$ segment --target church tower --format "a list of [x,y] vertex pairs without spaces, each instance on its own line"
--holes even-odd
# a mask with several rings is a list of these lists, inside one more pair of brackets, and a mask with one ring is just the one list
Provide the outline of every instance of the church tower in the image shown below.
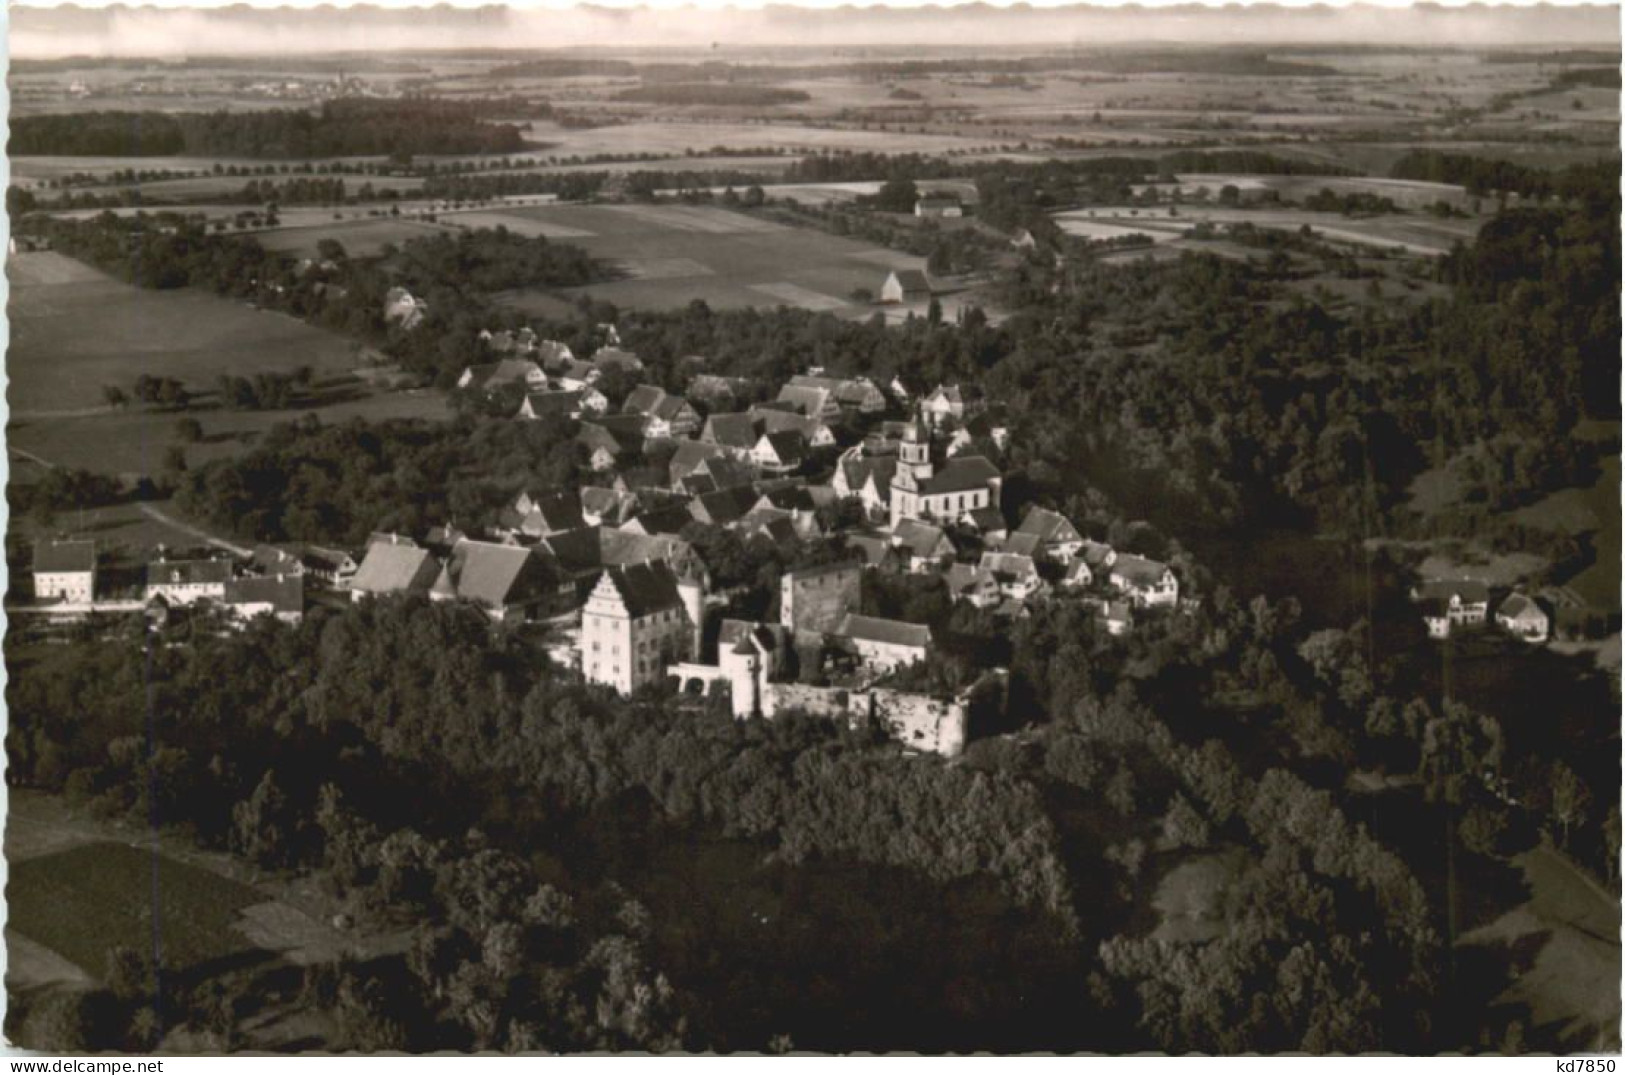
[[929,432],[921,417],[917,414],[905,429],[898,450],[898,464],[891,482],[890,499],[890,523],[894,529],[901,519],[918,517],[920,486],[932,478],[934,469],[931,459],[931,442]]

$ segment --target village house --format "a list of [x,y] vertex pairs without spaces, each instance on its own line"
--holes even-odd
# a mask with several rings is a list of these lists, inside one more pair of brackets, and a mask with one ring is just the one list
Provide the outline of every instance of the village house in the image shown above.
[[471,602],[497,622],[525,618],[560,592],[559,582],[546,559],[532,548],[464,538],[453,546],[444,568],[430,591],[431,600],[459,600]]
[[519,420],[538,420],[549,418],[573,420],[604,415],[608,408],[608,399],[600,392],[591,386],[577,389],[545,389],[541,391],[527,392],[516,415]]
[[35,600],[39,601],[56,600],[78,604],[90,603],[95,599],[96,587],[97,557],[95,543],[90,540],[59,540],[39,542],[34,549],[32,569]]
[[843,453],[838,462],[831,480],[831,487],[838,497],[856,497],[871,517],[888,516],[891,484],[897,468],[898,459],[895,453],[879,454],[867,454],[862,446],[854,446]]
[[698,656],[703,625],[704,584],[694,579],[681,579],[664,563],[607,567],[594,587],[583,610],[579,647],[581,670],[588,682],[606,685],[624,695],[664,681],[668,665]]
[[1131,602],[1123,600],[1104,600],[1095,605],[1097,623],[1111,636],[1118,637],[1129,634],[1133,628],[1133,606]]
[[978,564],[955,562],[950,564],[943,577],[953,600],[966,602],[978,608],[989,608],[998,604],[1002,598],[1000,583],[992,571]]
[[736,456],[748,458],[760,437],[757,425],[751,413],[713,414],[707,418],[700,435],[700,442],[719,447]]
[[644,364],[637,354],[622,349],[618,346],[605,346],[594,352],[589,361],[601,374],[613,370],[631,377],[640,374],[644,371]]
[[938,385],[920,404],[920,412],[930,427],[934,430],[948,424],[962,422],[966,412],[965,402],[960,388],[957,384],[948,386]]
[[751,461],[765,472],[776,474],[787,474],[801,467],[806,459],[808,445],[801,435],[792,429],[787,431],[762,433],[751,452]]
[[1001,451],[1008,450],[1010,435],[1002,407],[992,407],[969,416],[950,433],[945,452],[949,458],[973,449],[977,440],[986,439]]
[[1109,582],[1114,589],[1126,595],[1135,608],[1172,607],[1178,603],[1178,581],[1171,569],[1163,563],[1131,554],[1124,554],[1116,557],[1110,568]]
[[913,573],[923,573],[938,570],[944,561],[955,556],[956,550],[944,529],[920,520],[908,519],[902,520],[891,529],[891,544],[902,557],[907,570]]
[[455,386],[460,390],[493,394],[505,388],[517,387],[529,390],[542,390],[548,385],[547,376],[539,364],[528,358],[504,358],[495,362],[472,365],[464,369]]
[[612,415],[582,420],[576,439],[586,451],[590,469],[597,471],[612,470],[625,461],[636,457],[642,453],[646,441],[645,430],[647,419],[640,415]]
[[567,492],[520,492],[513,504],[501,512],[494,530],[499,534],[538,538],[583,527],[586,523],[579,498]]
[[798,414],[792,411],[768,406],[757,406],[747,412],[758,430],[762,433],[794,432],[800,435],[810,448],[818,449],[835,446],[836,440],[830,426],[822,419]]
[[647,419],[646,436],[658,438],[687,437],[698,431],[701,425],[701,416],[686,399],[653,385],[638,385],[628,396],[622,407],[622,413],[644,415]]
[[534,357],[548,373],[552,374],[561,370],[566,363],[575,361],[575,355],[568,345],[556,340],[543,340],[538,342],[534,350]]
[[832,421],[840,416],[841,408],[832,388],[798,385],[793,382],[781,387],[774,404],[806,417]]
[[746,378],[728,377],[712,374],[698,374],[689,381],[685,393],[686,398],[705,407],[712,413],[736,409],[750,393],[750,383]]
[[1016,553],[989,551],[983,553],[979,566],[993,575],[1003,596],[1014,601],[1024,601],[1042,591],[1045,585],[1037,570],[1034,560],[1029,556]]
[[924,194],[917,198],[914,207],[914,216],[924,218],[928,217],[941,218],[959,218],[963,216],[963,207],[958,198],[949,194]]
[[891,305],[927,302],[931,297],[931,289],[925,273],[916,269],[903,269],[890,272],[880,288],[880,302]]
[[719,490],[693,497],[688,504],[689,513],[695,521],[705,524],[723,527],[729,527],[738,523],[756,507],[758,496],[750,486],[737,486],[727,489]]
[[350,590],[353,600],[358,602],[366,598],[399,595],[427,596],[438,579],[442,569],[440,563],[428,550],[411,543],[380,541],[369,546],[351,583]]
[[170,560],[161,558],[146,565],[143,599],[149,601],[158,598],[168,605],[189,605],[201,600],[222,601],[226,584],[235,574],[230,560],[221,558]]
[[926,659],[932,639],[930,627],[922,625],[852,613],[848,613],[842,620],[835,633],[838,640],[860,660],[865,670],[872,674],[885,674]]
[[222,600],[229,611],[240,620],[250,620],[262,615],[267,615],[286,623],[296,624],[302,619],[304,608],[304,576],[302,572],[227,579],[224,587]]
[[1008,525],[1002,513],[998,508],[990,506],[966,511],[957,521],[957,525],[963,530],[975,535],[987,547],[1000,547],[1009,537]]
[[1489,593],[1487,585],[1480,581],[1467,579],[1457,580],[1436,579],[1426,581],[1411,589],[1411,600],[1419,605],[1429,636],[1433,638],[1447,638],[1457,627],[1482,625],[1487,622]]
[[589,526],[619,527],[636,515],[640,506],[637,494],[615,489],[595,486],[582,486],[579,496],[583,520]]
[[1496,624],[1513,636],[1531,643],[1538,644],[1546,642],[1550,635],[1550,617],[1535,599],[1521,593],[1513,593],[1501,604],[1495,615]]
[[551,382],[558,389],[572,391],[585,389],[594,385],[602,377],[602,371],[591,362],[571,358],[559,363],[557,368],[550,371]]
[[885,411],[888,405],[885,394],[867,377],[840,378],[824,376],[818,372],[792,376],[787,387],[822,390],[829,393],[838,406],[838,410],[850,410],[861,415],[874,415]]
[[1035,506],[1029,509],[1018,528],[1011,535],[1005,546],[1006,551],[1036,557],[1042,557],[1061,564],[1069,564],[1083,547],[1083,537],[1069,520],[1057,512]]
[[718,445],[696,440],[682,440],[677,446],[668,464],[668,471],[671,487],[675,489],[680,487],[686,478],[699,472],[709,460],[727,456],[727,450]]

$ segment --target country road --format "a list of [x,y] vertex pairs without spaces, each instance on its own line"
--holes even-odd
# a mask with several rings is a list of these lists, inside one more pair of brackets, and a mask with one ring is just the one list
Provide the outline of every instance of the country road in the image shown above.
[[1532,951],[1532,958],[1496,1002],[1527,1007],[1531,1044],[1553,1037],[1563,1049],[1579,1051],[1617,1051],[1620,1047],[1620,902],[1553,847],[1544,844],[1514,858],[1530,889],[1530,900],[1462,938],[1462,945],[1504,946]]

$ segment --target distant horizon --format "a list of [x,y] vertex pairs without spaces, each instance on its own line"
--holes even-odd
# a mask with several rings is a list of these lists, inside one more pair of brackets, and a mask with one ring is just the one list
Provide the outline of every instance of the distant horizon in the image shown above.
[[686,5],[454,6],[224,7],[38,6],[18,3],[10,8],[10,54],[19,60],[146,59],[400,53],[785,48],[809,51],[851,48],[931,48],[960,51],[1196,47],[1314,48],[1335,47],[1465,51],[1493,49],[1619,48],[1619,6],[1610,4],[1388,5],[1359,0],[1350,4],[1162,5],[1123,4],[996,5],[980,2],[910,6]]

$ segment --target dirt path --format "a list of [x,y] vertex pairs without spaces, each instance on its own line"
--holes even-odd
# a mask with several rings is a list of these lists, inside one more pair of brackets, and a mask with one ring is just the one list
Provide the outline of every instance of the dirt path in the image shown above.
[[1522,969],[1496,1003],[1527,1007],[1527,1026],[1541,1037],[1555,1037],[1566,1050],[1616,1052],[1620,1049],[1621,909],[1618,901],[1553,847],[1544,844],[1513,859],[1530,887],[1530,900],[1462,938],[1462,945],[1503,946],[1533,954],[1520,961]]
[[248,556],[253,552],[250,548],[232,543],[217,537],[197,527],[180,520],[149,503],[141,503],[139,509],[149,517],[211,546],[225,550],[239,556]]

